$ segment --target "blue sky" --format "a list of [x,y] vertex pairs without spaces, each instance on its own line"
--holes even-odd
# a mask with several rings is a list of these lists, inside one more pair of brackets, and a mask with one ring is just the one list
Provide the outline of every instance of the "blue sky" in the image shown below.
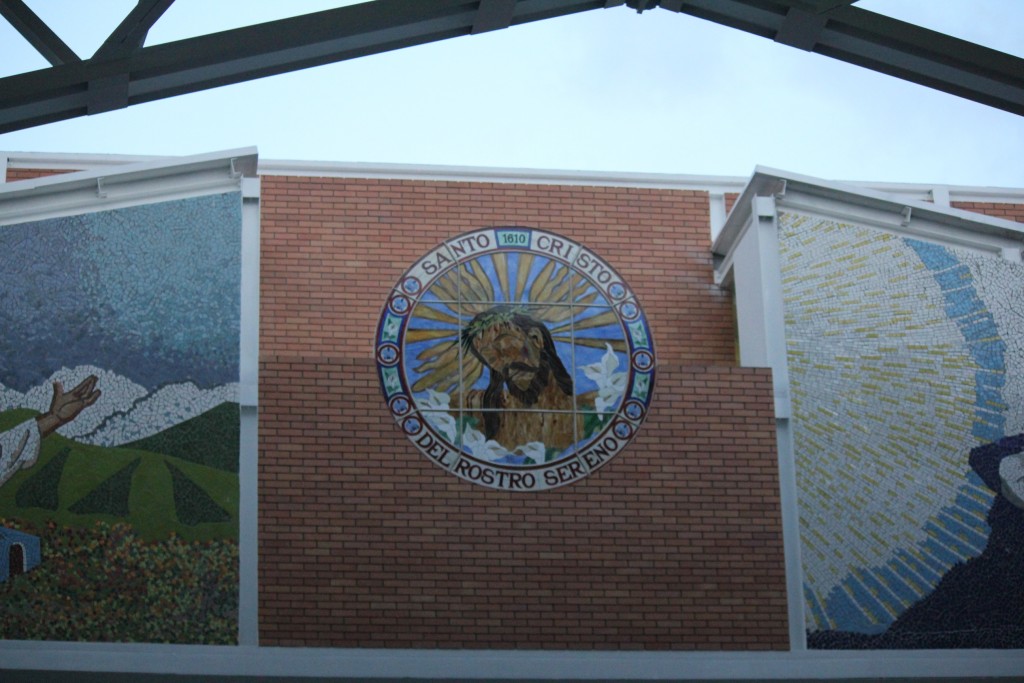
[[[188,154],[255,145],[264,159],[349,161],[746,176],[759,164],[827,179],[1024,187],[1024,118],[694,18],[658,10],[641,13],[618,7],[382,54],[0,136],[0,150],[143,154]],[[858,5],[1019,55],[1024,51],[1024,2],[1002,0],[861,0]],[[218,0],[177,0],[151,31],[148,45],[348,3],[310,0]],[[80,56],[90,55],[135,3],[131,0],[27,0]],[[0,22],[0,73],[7,75],[47,65],[5,22]]]

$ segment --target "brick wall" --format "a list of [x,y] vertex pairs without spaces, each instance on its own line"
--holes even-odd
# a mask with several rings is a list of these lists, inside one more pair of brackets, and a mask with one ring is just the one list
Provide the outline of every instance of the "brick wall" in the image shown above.
[[373,335],[387,292],[414,261],[446,238],[475,228],[497,225],[527,225],[559,233],[589,247],[611,263],[635,290],[653,330],[661,363],[733,363],[735,342],[730,295],[713,285],[706,195],[697,192],[459,183],[266,177],[262,178],[262,208],[261,303],[262,307],[261,348],[264,354],[365,356],[373,344]]
[[7,168],[6,173],[6,182],[14,182],[20,180],[27,180],[59,174],[74,172],[70,170],[34,169],[16,168]]
[[963,210],[1021,223],[1024,223],[1024,204],[1015,204],[988,202],[951,202],[951,207]]
[[[260,632],[262,645],[360,647],[753,650],[788,648],[786,606],[770,372],[736,367],[731,301],[711,280],[707,196],[696,192],[491,184],[264,177],[262,189],[260,480]],[[633,444],[594,475],[566,488],[527,494],[484,489],[451,476],[419,454],[398,429],[383,404],[372,356],[375,327],[388,290],[415,259],[446,238],[481,226],[523,224],[563,234],[605,257],[637,292],[654,334],[659,366],[651,414]]]

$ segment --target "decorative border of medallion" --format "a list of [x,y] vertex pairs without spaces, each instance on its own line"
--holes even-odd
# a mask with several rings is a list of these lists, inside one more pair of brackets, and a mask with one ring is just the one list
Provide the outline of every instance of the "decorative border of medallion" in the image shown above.
[[437,246],[408,269],[392,290],[380,316],[375,347],[378,371],[388,409],[412,443],[435,464],[470,482],[503,490],[542,490],[566,485],[584,478],[612,459],[634,438],[649,409],[653,390],[656,359],[648,323],[631,289],[607,262],[580,244],[559,235],[529,227],[494,227],[461,234]]

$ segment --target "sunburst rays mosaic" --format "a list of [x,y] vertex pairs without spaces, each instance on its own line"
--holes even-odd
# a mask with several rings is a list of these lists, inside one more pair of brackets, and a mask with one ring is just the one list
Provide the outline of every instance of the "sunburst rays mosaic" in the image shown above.
[[[984,479],[974,454],[991,452],[1015,465],[1024,429],[1024,304],[1024,267],[1003,258],[900,236],[879,229],[797,213],[780,213],[779,230],[789,373],[793,398],[793,426],[806,622],[815,648],[853,642],[881,647],[969,647],[1020,642],[1020,612],[1009,626],[1000,610],[988,610],[973,589],[999,591],[997,580],[1014,587],[1001,596],[1010,604],[1021,579],[1019,561],[1007,576],[1003,559],[1020,553],[1020,541],[993,543],[993,520],[1014,528],[1005,536],[1021,540],[1021,507],[998,501],[1007,491]],[[937,604],[958,606],[931,612],[922,627],[920,615]],[[851,640],[845,635],[877,636],[879,640]],[[968,584],[972,590],[950,596]],[[1008,511],[994,517],[992,509]]]
[[382,313],[376,341],[376,355],[385,398],[395,419],[420,451],[441,467],[473,483],[507,490],[539,490],[565,485],[583,478],[615,456],[632,439],[648,411],[652,395],[655,359],[649,327],[633,292],[608,263],[584,247],[563,237],[531,228],[507,227],[481,230],[451,238],[417,261],[396,284]]

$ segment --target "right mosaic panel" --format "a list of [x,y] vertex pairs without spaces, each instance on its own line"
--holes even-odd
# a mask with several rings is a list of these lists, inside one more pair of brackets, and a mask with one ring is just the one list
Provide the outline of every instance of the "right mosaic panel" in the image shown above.
[[1024,648],[1024,266],[1001,258],[896,235],[883,230],[794,213],[783,213],[778,220],[797,472],[806,623],[810,648]]

